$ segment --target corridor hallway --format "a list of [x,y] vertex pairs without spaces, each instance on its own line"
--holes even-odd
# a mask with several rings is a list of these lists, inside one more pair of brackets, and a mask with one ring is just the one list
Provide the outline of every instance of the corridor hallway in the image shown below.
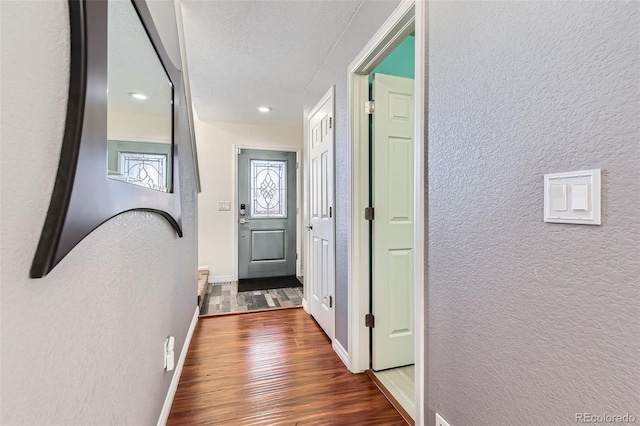
[[329,340],[312,318],[300,308],[276,311],[244,314],[202,319],[197,323],[167,425],[198,424],[253,425],[406,425],[404,421],[365,374],[351,374],[333,350]]

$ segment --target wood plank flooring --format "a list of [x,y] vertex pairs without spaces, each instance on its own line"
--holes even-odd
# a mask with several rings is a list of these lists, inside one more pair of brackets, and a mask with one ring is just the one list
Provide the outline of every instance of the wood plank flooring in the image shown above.
[[207,318],[202,318],[198,323],[189,350],[167,425],[392,425],[407,425],[393,408],[366,375],[350,373],[332,349],[330,342],[312,318],[300,308],[276,311]]

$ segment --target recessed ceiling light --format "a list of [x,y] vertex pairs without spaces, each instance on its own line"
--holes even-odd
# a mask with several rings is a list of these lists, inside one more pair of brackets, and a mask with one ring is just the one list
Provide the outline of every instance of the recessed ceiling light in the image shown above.
[[130,92],[129,95],[134,98],[140,100],[145,100],[149,97],[143,94],[134,92]]
[[263,113],[267,113],[273,110],[272,109],[271,107],[264,106],[262,106],[258,108],[259,111]]

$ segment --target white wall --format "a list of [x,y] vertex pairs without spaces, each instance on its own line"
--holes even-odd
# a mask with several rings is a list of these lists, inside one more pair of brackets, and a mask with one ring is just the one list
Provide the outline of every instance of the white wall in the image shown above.
[[[200,169],[202,191],[199,195],[199,217],[198,221],[199,235],[198,251],[199,265],[209,267],[211,273],[210,281],[237,280],[237,265],[235,249],[233,244],[235,231],[234,212],[237,207],[234,203],[235,197],[234,190],[236,153],[233,145],[249,147],[278,147],[302,150],[303,144],[302,127],[269,126],[239,123],[200,121],[195,113],[195,127]],[[217,211],[217,201],[232,201],[231,211]]]
[[[185,108],[180,112],[178,145],[180,149],[180,184],[184,238],[178,238],[172,227],[159,215],[147,212],[124,213],[104,223],[82,241],[44,279],[29,279],[29,271],[47,211],[57,169],[65,123],[69,69],[69,20],[66,0],[42,2],[0,2],[2,47],[0,166],[1,223],[0,228],[1,277],[0,290],[1,346],[0,425],[45,425],[102,424],[139,425],[156,423],[173,375],[163,370],[163,344],[168,334],[176,337],[176,350],[180,352],[195,310],[197,287],[197,207]],[[173,10],[173,1],[164,2]]]
[[170,143],[172,126],[167,116],[137,113],[110,110],[107,115],[108,119],[108,140],[136,141],[162,143]]

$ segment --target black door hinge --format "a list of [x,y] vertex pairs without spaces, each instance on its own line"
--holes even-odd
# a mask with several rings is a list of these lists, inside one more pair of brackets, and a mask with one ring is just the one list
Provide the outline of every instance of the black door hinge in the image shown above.
[[374,208],[372,207],[366,207],[365,210],[365,220],[371,221],[374,220]]
[[375,327],[374,322],[375,324],[374,315],[371,313],[365,315],[365,326],[369,328],[373,328]]

